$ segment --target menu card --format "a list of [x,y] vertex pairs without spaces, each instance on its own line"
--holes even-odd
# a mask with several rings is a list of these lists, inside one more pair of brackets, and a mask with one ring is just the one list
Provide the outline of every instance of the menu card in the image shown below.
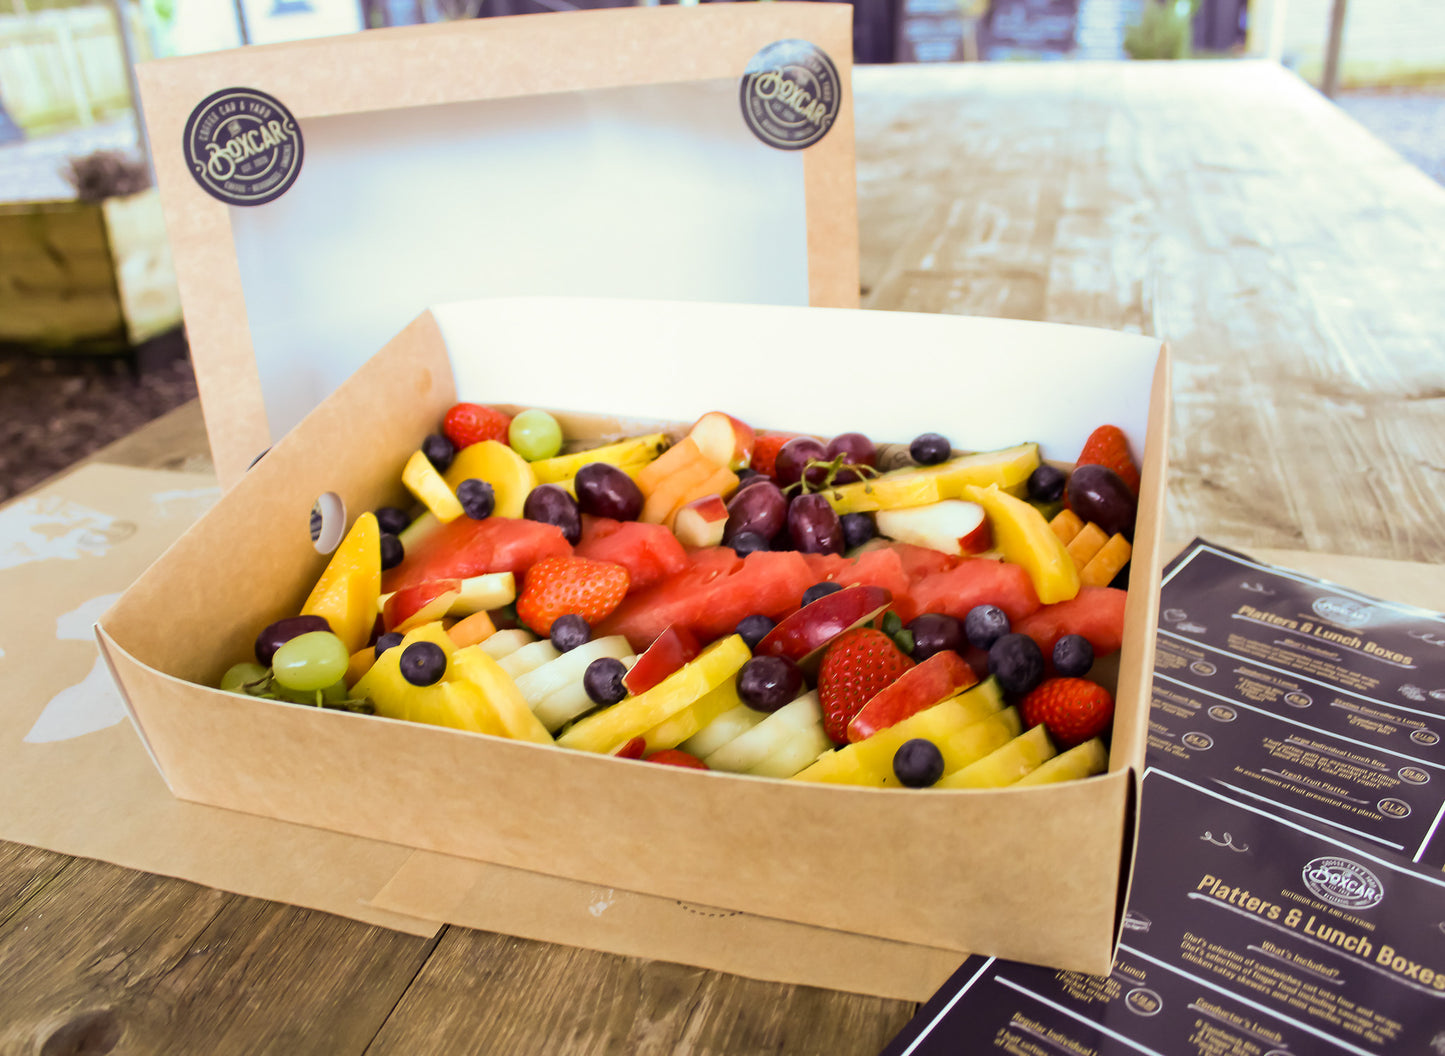
[[1360,594],[1196,540],[1164,571],[1147,770],[1142,783],[1138,850],[1122,939],[1112,973],[1099,977],[971,957],[885,1051],[884,1056],[985,1051],[1015,1054],[1159,1053],[1163,1056],[1285,1056],[1308,1053],[1445,1053],[1445,840],[1441,830],[1445,806],[1445,615]]

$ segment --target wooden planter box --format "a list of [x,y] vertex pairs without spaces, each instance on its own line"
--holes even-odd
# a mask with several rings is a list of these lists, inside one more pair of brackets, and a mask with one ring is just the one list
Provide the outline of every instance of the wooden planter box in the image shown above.
[[59,201],[0,204],[0,343],[76,352],[122,352],[173,328],[181,322],[179,296],[158,195],[151,189],[133,195],[99,202]]

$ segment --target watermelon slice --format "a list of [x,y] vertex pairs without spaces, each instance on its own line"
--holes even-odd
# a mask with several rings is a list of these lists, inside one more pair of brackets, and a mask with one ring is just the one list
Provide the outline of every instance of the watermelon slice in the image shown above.
[[1073,599],[1045,606],[1015,624],[1014,630],[1033,638],[1047,659],[1051,654],[1057,639],[1067,634],[1077,634],[1089,641],[1096,657],[1107,656],[1122,646],[1126,592],[1115,588],[1085,586]]
[[393,592],[429,581],[443,579],[464,579],[490,572],[523,572],[541,558],[570,556],[572,549],[559,527],[534,521],[493,516],[482,520],[460,517],[437,528],[414,545],[401,564],[383,574],[382,592]]
[[583,534],[575,550],[576,555],[595,560],[615,563],[627,568],[629,573],[629,592],[636,592],[686,568],[690,561],[681,543],[665,526],[632,521],[628,522],[586,516],[583,520]]
[[912,587],[911,596],[918,613],[940,613],[964,619],[972,608],[981,604],[992,604],[1002,609],[1014,625],[1040,609],[1040,602],[1027,572],[1018,565],[987,558],[962,559],[954,568],[927,575]]

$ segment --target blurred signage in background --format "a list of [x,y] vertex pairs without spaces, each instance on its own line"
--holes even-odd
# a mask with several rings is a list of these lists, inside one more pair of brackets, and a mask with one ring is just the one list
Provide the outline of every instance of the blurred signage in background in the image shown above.
[[257,44],[273,43],[337,35],[360,31],[363,27],[360,0],[240,0],[248,43]]
[[980,29],[979,44],[982,57],[987,60],[1062,58],[1075,50],[1080,0],[992,0],[988,14]]
[[938,62],[973,61],[978,59],[978,27],[988,9],[988,0],[901,0],[894,59],[898,62]]

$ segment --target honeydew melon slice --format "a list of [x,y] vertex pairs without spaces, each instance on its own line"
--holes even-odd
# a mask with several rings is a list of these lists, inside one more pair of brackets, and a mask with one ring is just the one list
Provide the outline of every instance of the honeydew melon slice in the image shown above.
[[759,723],[714,751],[702,760],[712,769],[743,773],[780,750],[800,733],[822,722],[822,715],[817,692],[813,691],[802,695],[767,716]]
[[975,762],[941,779],[934,787],[943,788],[996,788],[1011,785],[1055,755],[1055,750],[1049,740],[1044,726],[1037,725]]
[[1015,786],[1032,786],[1079,779],[1103,772],[1107,765],[1107,750],[1101,738],[1094,738],[1064,752],[1042,763],[1038,767],[1015,782]]
[[799,732],[781,747],[747,770],[750,775],[780,778],[790,778],[806,767],[831,746],[831,742],[820,723]]
[[708,645],[698,656],[645,692],[628,698],[579,721],[557,739],[560,746],[610,754],[631,739],[662,723],[732,678],[751,656],[751,652],[739,634],[735,634]]
[[[554,733],[568,722],[597,707],[596,703],[588,696],[583,682],[579,679],[560,688],[548,695],[534,707],[534,713],[547,728]],[[630,653],[618,658],[629,670],[638,658]]]
[[514,679],[533,671],[563,655],[546,638],[522,646],[498,661],[504,671]]
[[483,652],[499,661],[519,649],[538,640],[536,635],[524,629],[517,628],[498,631],[486,638],[480,645]]
[[701,759],[722,747],[727,743],[758,724],[768,715],[739,702],[736,706],[724,712],[693,736],[679,743],[677,747]]
[[518,687],[533,709],[550,695],[572,683],[579,683],[588,666],[595,660],[605,658],[619,659],[632,654],[626,637],[614,635],[588,641],[525,673],[514,676]]

